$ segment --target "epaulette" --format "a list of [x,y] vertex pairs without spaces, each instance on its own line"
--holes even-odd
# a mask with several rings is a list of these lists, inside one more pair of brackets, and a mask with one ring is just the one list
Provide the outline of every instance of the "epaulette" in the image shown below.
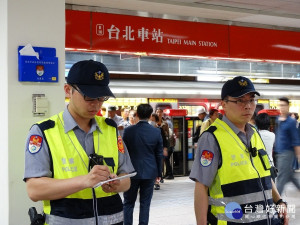
[[107,124],[116,128],[117,130],[117,125],[115,121],[109,118],[106,118],[105,120],[106,124]]
[[54,127],[55,126],[55,122],[54,121],[49,119],[49,120],[43,122],[39,124],[35,124],[42,130],[40,131],[44,131]]
[[216,130],[217,130],[217,127],[215,126],[211,126],[205,131],[212,133]]

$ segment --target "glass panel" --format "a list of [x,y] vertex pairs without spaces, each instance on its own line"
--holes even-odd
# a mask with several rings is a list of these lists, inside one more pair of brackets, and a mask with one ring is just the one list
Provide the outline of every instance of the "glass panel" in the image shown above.
[[227,75],[232,76],[232,75],[236,76],[240,75],[244,76],[250,73],[250,62],[232,61],[218,61],[217,64],[217,70],[219,75]]
[[[174,74],[183,75],[188,74],[195,75],[199,75],[200,80],[204,79],[205,75],[208,75],[209,79],[219,76],[236,76],[240,75],[245,76],[249,76],[249,75],[260,78],[283,78],[300,79],[300,65],[294,64],[285,64],[271,63],[255,62],[233,61],[227,61],[223,60],[219,61],[213,60],[189,59],[161,58],[148,57],[134,58],[130,58],[135,56],[124,55],[124,59],[120,60],[120,55],[101,54],[80,52],[66,52],[65,73],[67,74],[71,66],[76,62],[83,60],[87,60],[91,59],[103,62],[110,71],[119,72],[149,73],[168,74]],[[180,63],[180,69],[178,68]]]
[[263,78],[272,77],[276,77],[280,78],[282,73],[281,72],[282,67],[281,69],[282,64],[268,63],[255,62],[253,63],[252,61],[251,66],[251,74],[257,77],[265,77]]
[[174,129],[174,133],[176,137],[176,143],[174,147],[173,160],[173,174],[176,175],[184,175],[183,155],[184,135],[184,122],[183,117],[173,117],[172,120]]
[[65,63],[65,67],[66,69],[70,69],[73,64],[79,61],[86,60],[90,60],[90,59],[98,61],[100,61],[100,59],[101,55],[99,54],[90,53],[76,52],[66,52],[65,55],[66,59]]
[[216,74],[216,61],[214,60],[205,60],[187,59],[180,59],[180,73],[183,74]]
[[283,77],[289,78],[300,79],[300,65],[292,64],[283,64]]
[[148,58],[144,57],[140,59],[140,72],[159,73],[179,73],[178,63],[178,59],[174,59],[156,58]]
[[120,55],[102,55],[103,62],[107,67],[109,71],[113,71],[132,72],[138,72],[138,58],[129,58],[121,60],[120,57]]

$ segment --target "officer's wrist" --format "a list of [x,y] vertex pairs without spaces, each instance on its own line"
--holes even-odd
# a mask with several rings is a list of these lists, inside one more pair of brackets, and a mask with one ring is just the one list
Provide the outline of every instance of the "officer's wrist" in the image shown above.
[[287,207],[287,202],[282,199],[279,199],[275,204],[276,206],[282,203],[284,203]]

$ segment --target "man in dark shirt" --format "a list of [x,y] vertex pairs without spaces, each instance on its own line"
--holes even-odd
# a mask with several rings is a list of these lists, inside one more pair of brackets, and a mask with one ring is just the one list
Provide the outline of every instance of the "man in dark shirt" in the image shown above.
[[154,109],[148,104],[140,104],[137,108],[137,117],[139,118],[139,122],[135,125],[125,128],[123,139],[128,149],[128,151],[134,167],[137,173],[137,175],[131,179],[131,186],[129,190],[124,193],[124,225],[133,225],[133,211],[138,192],[140,193],[140,203],[139,224],[148,225],[150,205],[153,193],[154,180],[161,178],[162,170],[163,146],[162,138],[160,130],[147,123]]
[[277,126],[276,133],[275,149],[274,151],[276,155],[276,164],[278,169],[277,186],[278,192],[281,194],[283,191],[285,184],[290,181],[294,183],[298,190],[300,191],[300,184],[298,180],[294,177],[293,164],[296,154],[299,159],[300,149],[300,143],[298,131],[296,127],[296,121],[289,116],[289,99],[285,97],[281,97],[279,103],[280,115],[276,122]]

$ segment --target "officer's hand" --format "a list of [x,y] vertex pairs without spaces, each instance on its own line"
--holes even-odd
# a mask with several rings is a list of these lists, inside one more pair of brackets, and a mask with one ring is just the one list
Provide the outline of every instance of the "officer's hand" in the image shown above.
[[109,179],[110,173],[109,168],[107,166],[101,165],[95,165],[87,175],[87,181],[86,181],[88,186],[87,187],[91,188],[97,184],[98,183],[105,180]]
[[287,207],[285,203],[281,203],[277,206],[279,215],[280,218],[284,218],[284,225],[288,225],[289,221],[287,210]]
[[[112,181],[103,185],[102,186],[102,190],[107,193],[113,192],[117,192],[118,185],[119,187],[121,183],[120,180],[115,180],[113,181]],[[118,176],[115,174],[110,174],[110,178],[115,178]]]

